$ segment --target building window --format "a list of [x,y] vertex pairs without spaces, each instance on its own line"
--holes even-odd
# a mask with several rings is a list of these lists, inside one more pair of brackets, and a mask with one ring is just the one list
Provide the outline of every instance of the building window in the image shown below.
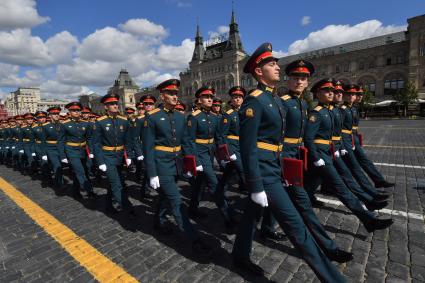
[[386,65],[391,65],[392,61],[392,58],[390,57],[389,56],[386,60]]
[[359,63],[359,70],[364,70],[364,66],[365,68],[364,63],[363,61]]
[[335,73],[340,73],[340,66],[338,65],[336,65],[335,69]]
[[344,72],[349,72],[350,67],[350,63],[346,63],[345,65],[344,63]]
[[384,85],[384,94],[387,95],[391,95],[398,90],[403,88],[404,86],[404,79],[400,78],[396,79],[389,79],[385,80]]

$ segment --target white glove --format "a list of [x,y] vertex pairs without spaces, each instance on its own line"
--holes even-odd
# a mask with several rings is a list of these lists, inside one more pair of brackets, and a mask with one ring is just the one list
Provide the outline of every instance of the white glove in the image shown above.
[[142,161],[144,158],[144,156],[142,155],[140,156],[138,156],[137,159],[138,161]]
[[203,172],[203,167],[204,166],[200,165],[196,167],[196,171],[201,172]]
[[36,153],[32,153],[31,156],[35,157],[36,155]]
[[89,155],[89,159],[93,159],[94,157],[94,155],[90,153]]
[[267,196],[265,192],[263,190],[262,192],[256,193],[251,193],[251,200],[256,203],[260,205],[262,207],[267,207],[268,205]]
[[7,147],[4,148],[9,149],[8,145]]
[[43,155],[42,158],[43,161],[47,161],[48,159],[49,158],[45,155]]
[[336,150],[334,154],[336,158],[339,158],[340,156],[340,152],[338,149],[337,152]]
[[107,168],[106,164],[101,164],[101,166],[100,164],[98,168],[103,172],[106,172]]
[[342,156],[343,156],[348,153],[347,150],[344,149],[340,150],[341,157]]
[[15,146],[12,146],[12,149],[15,149]]
[[129,166],[131,165],[132,161],[131,159],[127,158],[126,161],[126,165]]
[[355,150],[355,146],[353,146],[352,148],[353,152]]
[[156,177],[151,177],[150,180],[150,186],[155,190],[159,188],[160,187],[159,178],[158,176],[154,176]]
[[62,159],[61,162],[64,163],[68,164],[68,160],[65,158],[66,159]]
[[230,156],[230,160],[233,161],[237,160],[237,158],[235,154],[233,154]]
[[185,174],[188,178],[189,178],[193,177],[192,173],[190,171]]
[[324,166],[325,164],[324,160],[322,159],[317,160],[319,161],[314,162],[314,165],[317,167]]
[[18,152],[23,154],[24,152],[24,150],[18,150],[20,151]]

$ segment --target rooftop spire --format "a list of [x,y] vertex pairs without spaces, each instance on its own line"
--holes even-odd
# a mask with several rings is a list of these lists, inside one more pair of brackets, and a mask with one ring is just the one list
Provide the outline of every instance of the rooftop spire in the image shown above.
[[193,54],[192,61],[202,61],[204,57],[205,49],[204,50],[203,39],[200,30],[199,24],[199,20],[197,18],[197,25],[195,39],[195,46]]
[[232,10],[231,21],[229,27],[229,36],[226,48],[226,50],[235,50],[244,51],[243,48],[241,40],[239,35],[238,24],[237,24],[234,10],[233,5],[233,0],[232,3]]

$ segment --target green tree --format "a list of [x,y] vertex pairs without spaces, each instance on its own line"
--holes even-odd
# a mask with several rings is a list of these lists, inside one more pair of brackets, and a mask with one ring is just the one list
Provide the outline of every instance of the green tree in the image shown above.
[[405,117],[407,116],[407,112],[408,106],[418,98],[418,91],[415,86],[413,82],[409,81],[408,81],[403,88],[393,93],[393,99],[397,101],[397,103],[403,107],[403,113]]

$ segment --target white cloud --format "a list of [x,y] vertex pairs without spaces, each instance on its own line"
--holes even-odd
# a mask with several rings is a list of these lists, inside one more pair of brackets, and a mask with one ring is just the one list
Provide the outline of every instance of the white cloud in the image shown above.
[[57,34],[50,38],[45,43],[39,36],[32,36],[30,29],[17,29],[10,31],[0,31],[0,62],[14,64],[24,66],[36,66],[41,67],[59,63],[70,62],[73,51],[78,44],[78,40],[72,35],[66,31]]
[[329,25],[322,29],[311,33],[306,38],[293,42],[288,49],[288,54],[290,55],[328,47],[346,43],[365,39],[395,32],[406,30],[406,26],[393,26],[395,25],[384,26],[379,20],[369,20],[352,26],[348,25]]
[[77,55],[82,59],[89,61],[93,61],[100,60],[108,62],[121,62],[127,59],[133,52],[140,52],[147,47],[147,42],[142,41],[128,33],[120,31],[112,27],[108,27],[98,30],[88,36],[83,40],[81,45],[77,50]]
[[44,78],[42,72],[35,70],[28,70],[20,74],[20,67],[15,65],[0,63],[0,86],[5,87],[16,87],[20,86],[25,87],[29,87],[38,86],[42,82]]
[[0,29],[9,29],[24,28],[28,28],[44,23],[50,19],[47,17],[43,17],[39,15],[36,9],[36,0],[0,0]]
[[159,69],[164,69],[168,70],[173,69],[179,69],[183,70],[188,64],[191,59],[194,48],[194,40],[186,39],[182,41],[181,45],[177,46],[169,45],[163,45],[159,46],[157,53],[157,57],[154,63]]
[[143,36],[162,38],[165,38],[168,34],[167,30],[161,25],[156,24],[146,19],[130,19],[124,24],[120,24],[119,27],[122,30],[134,35]]
[[49,51],[49,54],[53,63],[68,63],[72,62],[73,52],[74,54],[75,49],[78,45],[78,39],[67,31],[63,31],[55,35],[47,40],[45,44]]
[[209,37],[208,41],[214,42],[215,41],[221,36],[228,33],[229,31],[229,26],[221,25],[217,27],[216,31],[208,31],[208,37]]
[[177,5],[177,7],[181,8],[185,8],[193,6],[192,5],[192,3],[188,0],[167,0],[167,2]]
[[311,23],[311,17],[309,16],[303,16],[301,20],[301,25],[304,26],[305,26]]

